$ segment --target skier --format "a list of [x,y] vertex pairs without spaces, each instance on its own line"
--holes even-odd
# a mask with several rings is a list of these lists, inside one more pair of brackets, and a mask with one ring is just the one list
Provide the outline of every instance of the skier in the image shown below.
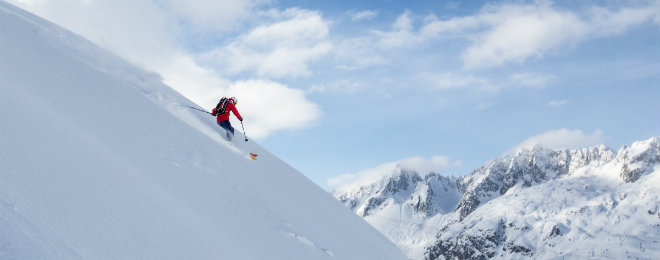
[[229,98],[223,97],[217,105],[212,111],[211,115],[216,116],[217,114],[217,124],[226,130],[228,140],[231,140],[234,134],[234,129],[231,125],[229,120],[230,110],[236,116],[239,121],[243,121],[243,119],[235,107],[237,103],[237,98],[233,97]]

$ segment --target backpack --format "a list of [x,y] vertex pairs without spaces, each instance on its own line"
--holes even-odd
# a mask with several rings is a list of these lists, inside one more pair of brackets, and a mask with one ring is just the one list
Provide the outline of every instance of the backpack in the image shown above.
[[216,114],[223,114],[227,112],[226,109],[229,99],[225,97],[223,97],[216,106],[215,110],[216,112]]

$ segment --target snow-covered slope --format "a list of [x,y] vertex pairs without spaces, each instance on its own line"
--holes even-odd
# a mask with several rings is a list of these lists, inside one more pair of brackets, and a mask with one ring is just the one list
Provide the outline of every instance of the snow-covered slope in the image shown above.
[[[4,2],[0,3],[0,258],[166,259],[332,259],[400,259],[406,257],[391,242],[315,184],[252,141],[245,143],[240,136],[234,144],[224,141],[213,117],[183,107],[194,104],[161,83],[159,77],[132,66],[70,32]],[[259,153],[258,161],[247,159],[246,152]]]
[[429,174],[424,175],[404,169],[394,169],[392,173],[378,181],[355,190],[334,194],[337,198],[395,242],[413,259],[484,259],[488,258],[505,259],[627,259],[657,259],[660,249],[660,138],[652,138],[615,151],[604,146],[575,150],[555,150],[538,147],[520,150],[515,153],[500,157],[486,163],[468,175],[458,178]]

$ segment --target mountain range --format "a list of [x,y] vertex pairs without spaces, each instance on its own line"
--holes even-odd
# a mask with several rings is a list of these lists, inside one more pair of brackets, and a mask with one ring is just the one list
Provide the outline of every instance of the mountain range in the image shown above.
[[603,145],[581,149],[551,149],[537,146],[519,149],[515,152],[491,160],[466,175],[458,177],[429,173],[421,173],[397,166],[375,182],[350,189],[338,189],[332,192],[336,198],[383,233],[414,259],[656,259],[660,253],[660,138],[656,137],[626,146],[616,151]]

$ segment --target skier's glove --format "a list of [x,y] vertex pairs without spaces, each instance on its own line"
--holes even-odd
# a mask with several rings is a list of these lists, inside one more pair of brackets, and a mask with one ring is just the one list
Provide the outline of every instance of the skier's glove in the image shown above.
[[243,119],[244,118],[239,118],[239,122],[240,120],[242,123]]

